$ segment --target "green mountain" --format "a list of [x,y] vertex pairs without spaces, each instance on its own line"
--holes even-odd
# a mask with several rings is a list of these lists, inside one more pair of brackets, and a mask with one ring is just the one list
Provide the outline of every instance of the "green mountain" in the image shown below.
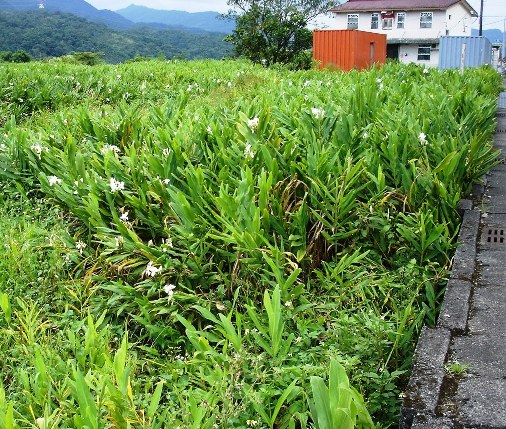
[[158,23],[173,27],[189,29],[197,29],[212,32],[232,33],[235,27],[235,23],[228,20],[220,19],[220,14],[216,12],[203,12],[191,13],[182,11],[168,10],[158,10],[143,6],[133,5],[133,4],[123,9],[116,10],[116,13],[129,20],[136,23]]
[[[91,21],[105,24],[113,28],[120,29],[132,28],[135,24],[122,16],[109,10],[99,10],[83,0],[44,0],[45,10],[51,12],[58,12],[71,13],[82,18],[85,18]],[[0,10],[6,11],[10,10],[23,11],[34,11],[39,9],[40,0],[0,0]]]
[[[483,30],[483,36],[487,37],[489,41],[493,43],[496,42],[503,42],[503,33],[501,30],[497,29],[485,29],[487,30]],[[477,29],[472,29],[472,36],[478,36],[479,32]]]
[[59,56],[75,52],[103,52],[107,62],[121,62],[136,56],[144,56],[153,57],[161,54],[168,58],[172,58],[176,56],[190,59],[199,58],[212,58],[219,59],[229,55],[230,47],[223,39],[226,34],[214,33],[196,34],[168,29],[158,30],[146,27],[135,27],[121,31],[112,29],[102,24],[94,23],[67,13],[52,13],[46,10],[34,11],[0,11],[0,51],[9,51],[24,50],[36,58]]

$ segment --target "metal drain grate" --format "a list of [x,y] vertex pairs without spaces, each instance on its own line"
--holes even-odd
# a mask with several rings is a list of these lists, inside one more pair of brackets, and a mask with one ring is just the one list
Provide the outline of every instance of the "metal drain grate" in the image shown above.
[[506,237],[505,230],[501,228],[487,228],[486,242],[489,243],[494,243],[501,244],[506,243]]
[[495,115],[498,117],[506,117],[506,112],[499,112]]
[[498,128],[494,131],[497,133],[506,133],[506,128]]

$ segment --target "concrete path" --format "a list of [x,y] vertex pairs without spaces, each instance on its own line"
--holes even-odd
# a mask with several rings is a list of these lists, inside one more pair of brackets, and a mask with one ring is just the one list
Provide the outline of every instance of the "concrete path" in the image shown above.
[[[487,175],[485,185],[475,187],[474,201],[463,201],[464,215],[459,240],[462,244],[457,248],[451,275],[436,328],[423,328],[414,357],[412,372],[401,412],[400,429],[456,429],[465,428],[506,429],[506,163],[501,163]],[[501,149],[503,159],[506,152],[506,91],[500,94],[498,102],[497,125],[494,140],[496,148]]]

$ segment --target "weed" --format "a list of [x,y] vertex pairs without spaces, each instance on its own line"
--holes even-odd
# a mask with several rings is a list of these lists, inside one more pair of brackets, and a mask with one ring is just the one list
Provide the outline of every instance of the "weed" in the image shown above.
[[466,375],[471,367],[471,365],[457,361],[456,360],[451,362],[450,362],[445,365],[445,370],[448,376],[453,377],[462,377]]

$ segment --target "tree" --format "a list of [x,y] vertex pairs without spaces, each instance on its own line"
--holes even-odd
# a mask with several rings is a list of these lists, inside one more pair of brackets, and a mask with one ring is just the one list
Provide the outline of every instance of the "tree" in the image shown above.
[[232,34],[225,39],[233,44],[237,56],[245,57],[255,62],[270,65],[275,63],[292,64],[301,62],[301,57],[312,45],[312,33],[307,27],[309,22],[321,14],[329,11],[335,4],[335,0],[228,0],[227,3],[232,9],[222,17],[229,19],[235,19],[236,27]]
[[78,52],[80,53],[75,53],[71,55],[76,63],[80,64],[89,65],[91,66],[99,64],[103,62],[104,53],[102,52]]
[[28,53],[23,50],[18,50],[14,52],[7,51],[5,52],[0,52],[0,61],[10,62],[15,63],[22,63],[29,62],[33,59],[32,58]]

